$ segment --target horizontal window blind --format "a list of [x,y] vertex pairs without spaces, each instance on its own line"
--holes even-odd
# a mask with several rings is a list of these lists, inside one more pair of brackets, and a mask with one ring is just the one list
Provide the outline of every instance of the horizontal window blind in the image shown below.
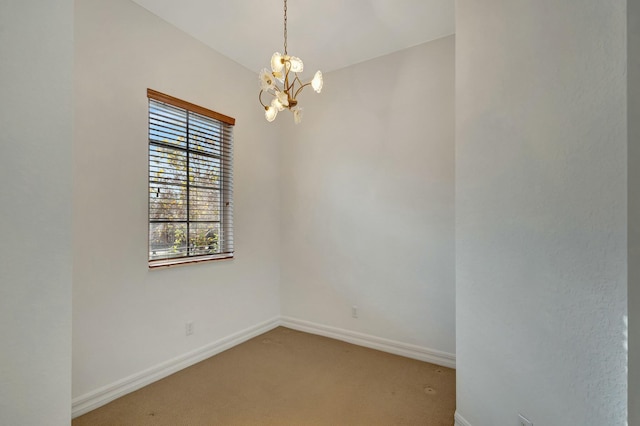
[[235,119],[148,89],[149,105],[149,267],[164,266],[182,263],[233,257],[233,127]]

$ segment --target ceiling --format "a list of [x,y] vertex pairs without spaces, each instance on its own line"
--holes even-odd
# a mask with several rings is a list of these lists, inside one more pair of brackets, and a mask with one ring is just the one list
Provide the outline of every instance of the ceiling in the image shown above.
[[[288,53],[301,58],[305,64],[305,74],[311,74],[317,69],[328,72],[413,46],[454,33],[454,0],[287,0]],[[143,7],[238,63],[256,72],[265,67],[269,67],[271,55],[276,51],[283,52],[283,1],[278,0],[132,0]]]

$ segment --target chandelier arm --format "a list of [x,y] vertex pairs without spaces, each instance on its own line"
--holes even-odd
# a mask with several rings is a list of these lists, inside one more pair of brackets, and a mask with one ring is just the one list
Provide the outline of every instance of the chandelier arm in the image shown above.
[[304,84],[298,79],[299,82],[301,86],[298,89],[295,93],[294,98],[298,95],[298,93],[302,91],[304,87],[311,85],[311,82]]
[[284,81],[283,86],[285,90],[284,91],[288,93],[291,89],[293,85],[292,83],[290,86],[289,81],[289,79],[290,67],[287,67],[285,63],[285,77]]
[[[287,87],[287,91],[289,95],[290,94],[295,90],[295,85],[296,79],[294,79],[290,82],[292,83]],[[295,95],[293,95],[293,99],[295,99]]]
[[259,95],[259,101],[264,108],[265,108],[269,107],[263,103],[261,97],[262,93],[263,95],[264,90],[260,90]]
[[292,92],[294,92],[293,97],[294,100],[301,89],[296,90],[295,91],[295,86],[296,80],[300,86],[302,83],[300,79],[299,78],[297,73],[294,73],[295,77],[292,81],[292,82],[288,89],[289,90]]

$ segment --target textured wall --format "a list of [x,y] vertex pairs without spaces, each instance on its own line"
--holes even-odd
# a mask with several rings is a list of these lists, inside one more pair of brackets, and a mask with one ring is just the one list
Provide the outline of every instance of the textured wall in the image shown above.
[[516,2],[508,0],[474,1],[457,1],[456,22],[456,305],[458,412],[473,426],[515,425],[520,411],[537,425],[623,425],[626,420],[626,141],[626,34],[625,1],[556,1]]
[[56,0],[45,2],[0,1],[0,332],[0,425],[69,425],[71,416],[71,202],[72,98],[73,0]]
[[628,90],[628,190],[628,286],[629,338],[629,425],[640,424],[640,194],[638,190],[640,186],[640,41],[640,2],[634,1],[627,1],[628,23]]
[[[450,36],[390,55],[326,74],[323,94],[307,93],[301,95],[306,117],[300,126],[293,125],[289,114],[279,118],[292,136],[282,141],[282,310],[283,315],[455,354],[454,305],[454,181],[454,37]],[[351,318],[351,305],[359,306],[359,319]]]
[[[73,396],[77,397],[279,315],[279,273],[278,156],[274,134],[269,128],[257,103],[257,75],[207,48],[129,0],[84,0],[75,3],[75,109],[73,237],[74,248],[73,289]],[[235,236],[236,258],[232,260],[152,270],[147,268],[147,168],[148,160],[146,91],[148,87],[235,117]],[[184,330],[186,320],[195,322],[195,334],[186,338]]]

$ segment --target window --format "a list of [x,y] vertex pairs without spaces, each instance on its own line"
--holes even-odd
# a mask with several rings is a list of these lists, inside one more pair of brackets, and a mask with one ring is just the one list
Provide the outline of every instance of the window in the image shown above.
[[149,111],[149,267],[166,266],[184,263],[233,257],[233,177],[232,172],[234,119],[158,92],[148,89]]

